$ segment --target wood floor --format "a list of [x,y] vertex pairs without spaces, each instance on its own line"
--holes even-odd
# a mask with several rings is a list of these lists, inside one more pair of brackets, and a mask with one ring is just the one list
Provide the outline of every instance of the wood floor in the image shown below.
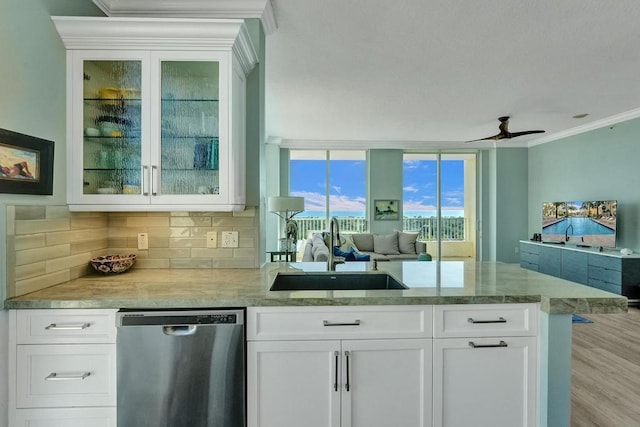
[[571,427],[640,427],[640,308],[631,306],[628,313],[612,315],[582,315],[595,322],[586,324],[573,323],[572,366],[571,421]]

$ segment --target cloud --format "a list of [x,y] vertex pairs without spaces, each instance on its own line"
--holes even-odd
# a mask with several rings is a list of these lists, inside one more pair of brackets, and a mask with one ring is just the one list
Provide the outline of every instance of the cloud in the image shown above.
[[341,187],[339,186],[334,186],[336,185],[332,186],[333,190],[337,193],[340,194],[341,192]]
[[403,188],[403,191],[410,192],[418,192],[419,190],[420,189],[412,185],[410,185]]

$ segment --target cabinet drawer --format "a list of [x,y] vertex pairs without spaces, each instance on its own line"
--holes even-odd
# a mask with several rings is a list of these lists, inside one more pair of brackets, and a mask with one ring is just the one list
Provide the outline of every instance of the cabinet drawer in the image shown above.
[[539,255],[537,254],[528,253],[524,252],[521,252],[520,258],[522,263],[523,262],[524,262],[538,265],[539,261]]
[[89,345],[72,344],[68,345],[17,345],[16,392],[17,408],[44,407],[97,406],[116,406],[116,344],[93,344]]
[[449,337],[487,337],[510,336],[533,336],[537,334],[538,322],[538,306],[534,304],[515,304],[475,305],[471,304],[467,306],[455,305],[440,305],[434,306],[434,337],[438,338]]
[[589,266],[596,266],[608,269],[613,270],[621,271],[622,267],[622,263],[620,258],[613,257],[609,256],[589,254],[588,260]]
[[16,310],[17,344],[96,343],[115,343],[116,332],[115,319],[115,310],[99,310],[95,309],[85,310],[71,309],[67,310]]
[[313,307],[248,307],[247,312],[247,340],[327,339],[360,338],[423,338],[432,336],[432,306],[404,305],[403,306]]
[[601,280],[593,278],[589,278],[588,285],[592,287],[620,295],[622,294],[622,288],[621,284],[616,284]]
[[117,423],[116,412],[116,407],[111,408],[76,408],[70,409],[66,408],[62,409],[20,409],[15,411],[15,420],[11,425],[18,427],[115,427]]
[[593,278],[599,281],[603,281],[611,283],[617,285],[621,286],[621,272],[605,268],[594,266],[589,266],[588,274],[590,283]]

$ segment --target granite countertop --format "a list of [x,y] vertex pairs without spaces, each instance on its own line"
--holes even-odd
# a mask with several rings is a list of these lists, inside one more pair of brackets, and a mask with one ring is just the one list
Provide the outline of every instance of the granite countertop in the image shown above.
[[[326,263],[269,263],[259,269],[135,269],[123,274],[106,276],[90,275],[25,295],[5,300],[5,307],[11,309],[56,308],[178,308],[312,305],[374,305],[439,304],[540,303],[542,311],[553,314],[590,313],[621,313],[627,311],[627,298],[543,274],[523,269],[519,265],[489,262],[434,262],[412,261],[408,262],[378,262],[378,270],[389,273],[410,288],[403,290],[282,291],[268,291],[277,272],[299,272],[326,271]],[[370,262],[350,262],[338,266],[338,271],[358,271],[370,273]]]

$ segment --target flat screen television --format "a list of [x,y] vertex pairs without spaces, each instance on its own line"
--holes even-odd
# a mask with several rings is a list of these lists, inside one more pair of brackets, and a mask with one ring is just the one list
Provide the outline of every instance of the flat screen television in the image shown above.
[[616,233],[617,201],[613,200],[605,201],[583,201],[561,202],[543,202],[542,241],[561,242],[583,246],[595,246],[612,248],[616,246]]

